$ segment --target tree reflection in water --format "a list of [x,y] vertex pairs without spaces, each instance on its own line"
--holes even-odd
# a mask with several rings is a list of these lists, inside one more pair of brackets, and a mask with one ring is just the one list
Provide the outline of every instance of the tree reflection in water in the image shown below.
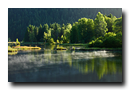
[[[18,54],[15,56],[9,56],[8,68],[9,72],[17,70],[23,70],[19,72],[21,72],[27,69],[30,70],[35,69],[36,71],[40,69],[37,68],[42,67],[43,69],[45,65],[46,66],[50,68],[51,64],[53,69],[55,67],[52,65],[59,65],[68,64],[70,68],[76,68],[78,71],[79,72],[83,74],[95,73],[95,71],[97,75],[99,79],[99,80],[105,76],[105,75],[109,75],[119,73],[123,74],[122,73],[122,58],[121,54],[120,56],[116,53],[104,51],[72,51],[60,50],[58,51],[54,50],[54,48],[55,46],[51,47],[47,47],[52,49],[45,49],[40,51],[28,52],[25,54]],[[59,73],[64,72],[60,71]],[[18,65],[17,66],[17,67],[14,66]]]

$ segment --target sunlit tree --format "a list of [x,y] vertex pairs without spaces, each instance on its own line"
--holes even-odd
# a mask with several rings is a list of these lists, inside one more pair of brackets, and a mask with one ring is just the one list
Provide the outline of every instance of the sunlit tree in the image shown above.
[[83,40],[86,40],[87,27],[87,23],[88,19],[86,18],[82,18],[78,20],[78,25],[79,23],[78,27],[79,33],[79,42],[80,42],[84,43],[85,41]]
[[63,39],[63,43],[69,43],[70,39],[70,31],[72,27],[70,23],[67,23],[66,28],[64,31],[63,36],[64,36]]
[[97,37],[104,36],[104,34],[107,33],[105,32],[109,30],[105,27],[107,27],[107,24],[103,15],[103,13],[102,15],[99,11],[94,21],[94,26],[95,30],[94,30],[96,38]]
[[94,37],[94,23],[93,19],[88,19],[87,24],[87,30],[84,36],[85,43],[90,42]]
[[105,17],[105,20],[107,24],[108,31],[106,32],[112,32],[112,24],[113,26],[115,19],[116,21],[116,17],[111,14],[107,16],[103,16]]
[[114,34],[115,33],[122,32],[122,17],[118,18],[114,21],[113,27],[112,25],[113,29]]

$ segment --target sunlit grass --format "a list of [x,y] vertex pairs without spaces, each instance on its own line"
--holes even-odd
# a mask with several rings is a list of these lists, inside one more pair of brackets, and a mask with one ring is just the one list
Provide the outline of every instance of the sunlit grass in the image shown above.
[[29,46],[31,47],[25,46],[16,46],[13,48],[20,50],[41,50],[41,48],[36,46],[37,47],[33,47]]
[[14,49],[9,46],[8,47],[8,52],[17,52],[19,50],[15,49]]
[[19,52],[8,52],[8,55],[14,55],[18,53]]
[[55,49],[60,50],[67,50],[67,49],[61,46],[59,48],[59,46]]

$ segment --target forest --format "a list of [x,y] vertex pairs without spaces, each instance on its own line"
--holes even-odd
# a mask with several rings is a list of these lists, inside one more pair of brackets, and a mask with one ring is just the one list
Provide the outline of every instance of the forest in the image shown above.
[[103,13],[98,12],[95,19],[94,20],[89,18],[84,18],[78,19],[78,22],[74,22],[72,26],[70,23],[59,25],[61,24],[55,23],[48,25],[47,23],[43,25],[39,24],[41,25],[38,27],[34,25],[30,25],[28,26],[24,37],[23,42],[43,42],[49,44],[56,44],[73,43],[84,43],[88,44],[89,47],[98,47],[115,48],[122,47],[122,16],[118,18],[117,18],[111,14],[108,15],[108,16],[101,14]]
[[117,17],[117,18],[121,17],[122,13],[122,9],[120,8],[8,8],[8,36],[9,40],[14,41],[15,41],[17,37],[20,40],[18,41],[22,41],[26,32],[27,27],[30,25],[37,26],[38,28],[40,24],[43,25],[47,23],[49,26],[50,29],[50,24],[57,23],[61,25],[62,26],[63,22],[67,27],[67,23],[70,23],[73,27],[73,23],[78,22],[78,19],[83,18],[89,18],[94,20],[95,19],[98,12],[100,12],[105,15],[107,16],[111,13],[112,15]]

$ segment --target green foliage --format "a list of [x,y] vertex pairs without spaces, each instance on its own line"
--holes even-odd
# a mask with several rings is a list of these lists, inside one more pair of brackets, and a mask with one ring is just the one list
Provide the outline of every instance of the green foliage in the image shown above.
[[59,43],[59,40],[57,40],[57,43]]
[[72,30],[71,28],[70,41],[72,43],[86,43],[90,41],[91,41],[94,36],[94,21],[92,19],[82,18],[78,20],[78,22],[73,23]]
[[61,39],[63,38],[63,39],[63,43],[69,43],[70,41],[70,33],[72,26],[70,23],[67,23],[66,27],[63,34],[63,37],[62,36]]
[[88,19],[86,18],[82,18],[78,20],[78,27],[79,33],[78,31],[79,35],[79,42],[86,42],[83,40],[86,36],[87,30],[87,23]]
[[63,43],[67,43],[67,39],[65,35],[63,38]]
[[103,46],[107,47],[107,48],[111,47],[109,48],[117,48],[122,47],[122,45],[121,40],[120,40],[115,36],[111,36],[106,38],[105,39],[103,42]]
[[92,40],[91,43],[90,41],[88,46],[91,47],[100,47],[113,48],[117,48],[122,47],[122,38],[121,40],[122,36],[122,33],[120,32],[116,34],[112,32],[108,32],[110,33],[107,33],[103,36],[105,37],[100,37],[95,40]]
[[122,32],[122,17],[118,18],[114,21],[113,27],[112,25],[113,29],[114,34],[115,33]]
[[47,33],[44,32],[44,37],[45,43],[47,41],[48,37]]
[[72,47],[73,50],[75,50],[75,47]]
[[93,39],[91,42],[90,41],[88,46],[91,47],[103,47],[103,41],[97,38],[95,41]]
[[17,37],[16,42],[18,43],[19,42]]
[[20,45],[20,41],[19,43],[18,38],[16,38],[16,45]]
[[118,32],[116,35],[116,39],[117,37],[122,43],[122,32]]
[[114,22],[117,18],[111,14],[107,16],[104,16],[105,20],[107,24],[108,31],[106,32],[112,32],[112,26],[114,23]]
[[103,41],[101,40],[96,40],[94,44],[95,47],[102,47]]
[[55,49],[60,50],[67,50],[67,49],[61,46],[59,48],[59,46]]
[[95,30],[94,30],[96,38],[101,36],[105,36],[104,35],[106,32],[107,31],[109,30],[106,28],[107,24],[103,15],[103,13],[102,15],[99,11],[94,21],[94,26]]
[[84,35],[84,37],[85,43],[90,42],[94,37],[94,23],[93,19],[88,19],[87,24],[87,30]]
[[[94,19],[82,18],[77,21],[79,22],[74,22],[72,26],[70,23],[64,24],[63,23],[61,27],[60,24],[56,23],[55,23],[48,25],[47,23],[42,26],[41,23],[39,27],[36,27],[32,25],[29,25],[27,28],[27,32],[26,30],[25,36],[23,40],[25,42],[43,42],[51,44],[55,44],[55,42],[59,44],[68,43],[88,43],[86,44],[90,47],[121,47],[122,43],[122,30],[120,30],[122,26],[122,16],[121,18],[117,18],[111,14],[108,16],[104,15],[99,12],[98,13],[94,21],[92,20]],[[113,41],[110,39],[114,39]],[[107,31],[108,29],[108,33]],[[115,39],[115,43],[114,41]],[[89,46],[88,44],[89,42]]]
[[53,23],[51,26],[51,33],[52,37],[56,43],[57,40],[59,36],[60,37],[61,37],[60,34],[61,29],[60,24],[56,23]]
[[[107,15],[111,13],[117,17],[120,17],[122,14],[122,9],[120,8],[8,8],[8,32],[9,36],[7,37],[10,37],[13,42],[16,38],[19,38],[20,41],[23,40],[24,34],[25,36],[26,29],[29,24],[38,26],[41,23],[43,26],[46,23],[50,24],[51,23],[56,22],[60,24],[60,25],[69,23],[73,24],[73,22],[76,22],[79,18],[84,17],[88,17],[92,19],[95,19],[96,14],[100,11],[101,12],[104,14],[108,14]],[[39,38],[38,40],[40,40]],[[43,38],[43,35],[42,36]]]
[[75,22],[75,24],[74,22],[71,30],[70,33],[70,42],[73,43],[78,43],[79,41],[79,35],[80,35],[78,27],[78,22]]
[[54,41],[52,37],[50,40],[49,38],[49,43],[54,44],[56,43]]
[[116,36],[116,34],[112,32],[109,32],[105,34],[104,37],[111,37]]

